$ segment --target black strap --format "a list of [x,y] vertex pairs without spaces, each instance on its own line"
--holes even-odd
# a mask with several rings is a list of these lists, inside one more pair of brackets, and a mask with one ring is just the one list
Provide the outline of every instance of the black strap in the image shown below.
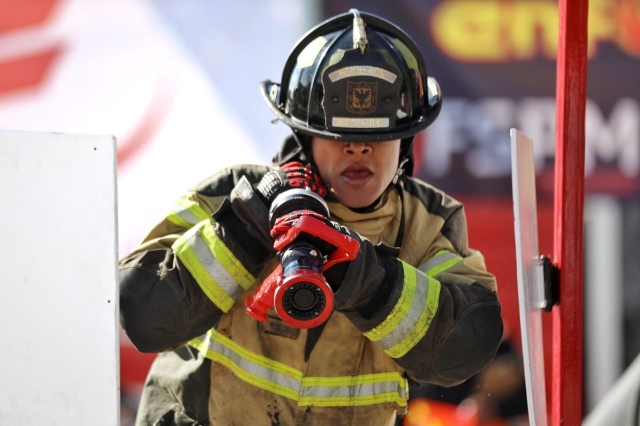
[[375,245],[375,251],[388,257],[396,258],[399,257],[400,252],[404,237],[405,229],[405,221],[406,223],[405,212],[403,194],[403,190],[399,183],[395,185],[399,195],[401,204],[401,214],[399,227],[395,242],[393,246],[390,246],[382,242]]
[[401,204],[401,215],[398,233],[393,247],[400,248],[404,239],[405,227],[405,220],[406,222],[403,194],[403,189],[399,182],[395,184],[395,185],[399,195]]
[[329,320],[330,319],[326,319],[328,320],[319,325],[313,328],[307,329],[307,338],[305,346],[305,362],[307,362],[313,350],[321,335],[324,328]]

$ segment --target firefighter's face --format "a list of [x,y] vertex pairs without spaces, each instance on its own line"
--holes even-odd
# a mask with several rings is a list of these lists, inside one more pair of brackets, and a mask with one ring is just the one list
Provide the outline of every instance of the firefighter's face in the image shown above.
[[358,208],[370,206],[385,190],[394,178],[398,166],[401,143],[400,139],[383,142],[366,143],[360,142],[347,142],[330,140],[312,137],[312,154],[322,179],[341,203],[351,208]]

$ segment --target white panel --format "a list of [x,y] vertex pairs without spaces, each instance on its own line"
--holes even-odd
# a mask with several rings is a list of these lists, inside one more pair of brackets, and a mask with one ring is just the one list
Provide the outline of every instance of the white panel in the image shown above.
[[514,204],[518,294],[525,375],[530,425],[547,426],[547,419],[545,376],[542,325],[541,315],[544,304],[544,290],[542,269],[539,258],[535,174],[533,146],[532,141],[515,128],[510,130],[512,156],[512,184]]
[[623,285],[623,246],[622,209],[618,201],[613,197],[604,195],[591,195],[586,199],[585,208],[586,229],[585,236],[584,330],[585,350],[584,364],[585,372],[585,412],[591,411],[601,399],[605,397],[623,371],[624,350]]
[[0,216],[2,243],[0,247],[0,266],[3,273],[0,289],[0,420],[1,425],[119,425],[119,367],[116,276],[117,270],[115,137],[10,131],[0,131],[0,181],[2,185]]
[[637,355],[635,359],[623,373],[607,391],[598,402],[594,409],[585,416],[582,426],[638,426],[640,423],[640,355]]

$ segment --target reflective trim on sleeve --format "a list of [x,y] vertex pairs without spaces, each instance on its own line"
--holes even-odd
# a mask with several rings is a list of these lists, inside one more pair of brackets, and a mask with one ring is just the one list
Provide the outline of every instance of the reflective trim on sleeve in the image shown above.
[[189,228],[204,220],[210,219],[210,215],[197,203],[187,198],[181,198],[173,209],[173,211],[166,217],[169,221],[178,226],[184,228]]
[[449,268],[457,263],[462,260],[462,257],[449,251],[445,250],[441,250],[436,253],[433,257],[426,262],[419,266],[419,270],[430,276],[434,276]]
[[[419,266],[419,270],[427,274],[428,276],[433,277],[440,273],[442,273],[464,259],[459,255],[446,250],[439,250],[431,259]],[[482,256],[480,251],[470,250],[472,256]]]
[[394,372],[371,374],[355,376],[327,377],[304,377],[303,372],[250,351],[212,329],[206,334],[189,342],[190,345],[196,348],[208,358],[231,370],[238,378],[252,385],[296,401],[300,406],[359,406],[390,402],[394,402],[401,407],[406,406],[409,390],[407,381],[400,373]]
[[387,354],[394,358],[402,357],[418,343],[426,334],[437,310],[441,284],[436,280],[430,277],[401,260],[404,273],[404,283],[400,298],[388,316],[376,327],[369,331],[364,333],[366,337],[378,344]]
[[215,233],[212,219],[203,221],[191,228],[175,241],[172,248],[176,254],[192,275],[203,291],[216,306],[225,312],[229,310],[243,291],[251,286],[255,279],[235,257]]

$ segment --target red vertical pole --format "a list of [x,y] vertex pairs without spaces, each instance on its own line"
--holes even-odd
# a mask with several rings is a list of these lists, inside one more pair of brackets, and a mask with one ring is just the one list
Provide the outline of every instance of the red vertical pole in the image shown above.
[[572,426],[582,424],[583,326],[583,234],[586,82],[588,0],[559,0],[559,39],[557,63],[556,88],[557,122],[556,127],[554,253],[560,276],[559,303],[553,309],[552,382],[551,420],[554,426]]

